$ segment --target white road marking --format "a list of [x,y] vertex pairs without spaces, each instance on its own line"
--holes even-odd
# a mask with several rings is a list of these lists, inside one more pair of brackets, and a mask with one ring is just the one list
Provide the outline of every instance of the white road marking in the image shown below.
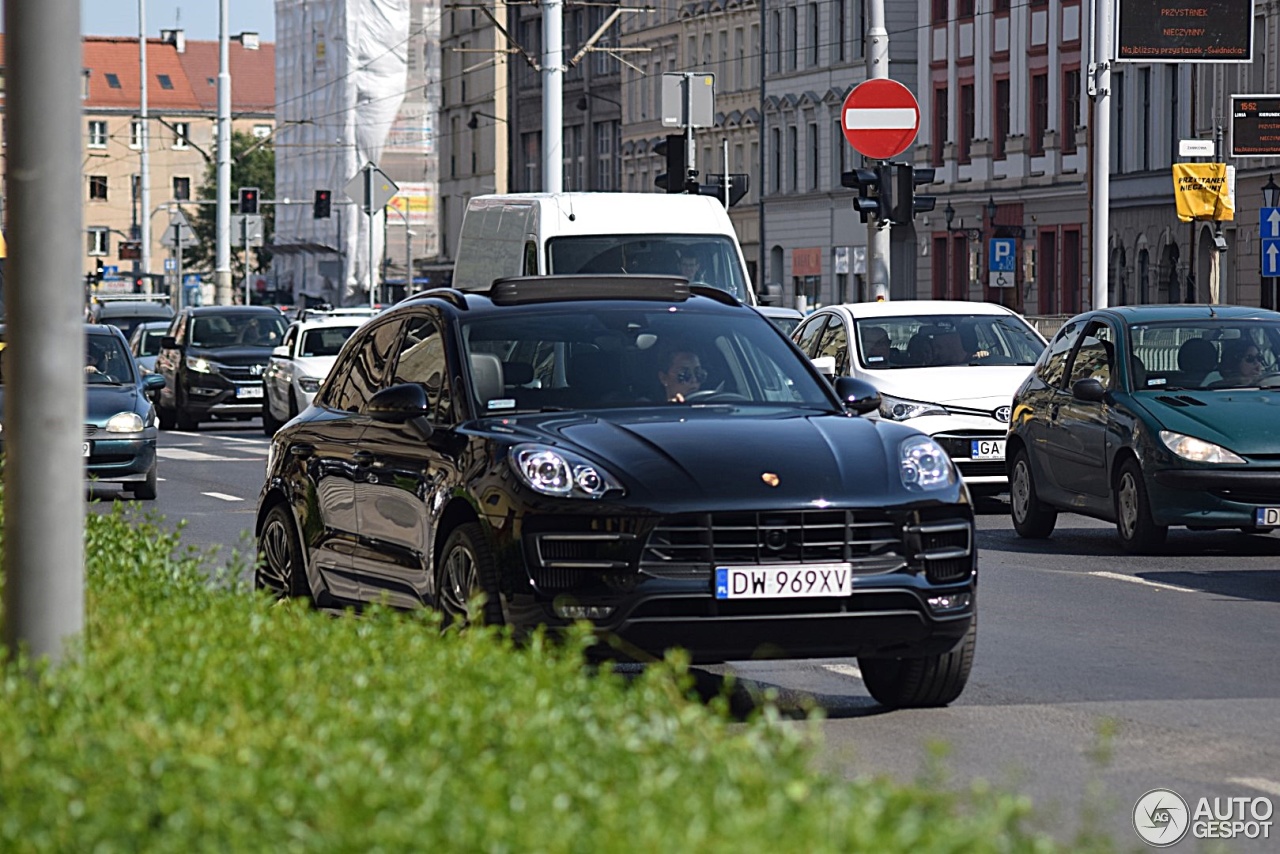
[[221,493],[213,492],[204,492],[203,495],[225,501],[232,502],[240,502],[244,500],[242,498]]
[[820,666],[827,670],[840,675],[852,677],[861,681],[862,675],[860,670],[856,665],[842,664],[826,664]]
[[[157,448],[157,456],[163,459],[178,461],[205,462],[243,462],[248,461],[257,462],[265,458],[265,448],[261,455],[252,457],[231,457],[191,450],[184,448]],[[247,449],[245,453],[251,453]]]
[[1226,782],[1249,787],[1257,790],[1262,791],[1274,796],[1280,796],[1280,782],[1273,781],[1268,779],[1251,777],[1249,778],[1228,778]]
[[212,438],[220,441],[232,443],[240,443],[258,445],[267,444],[271,440],[265,437],[258,439],[244,438],[240,437],[218,436],[209,436]]
[[1177,592],[1190,593],[1199,592],[1191,588],[1149,581],[1135,577],[1121,574],[1104,571],[1095,571],[1087,574],[1098,577],[1138,584],[1160,589]]
[[195,438],[203,438],[201,434],[197,433],[180,431],[173,430],[175,431],[166,431],[169,435],[190,437]]

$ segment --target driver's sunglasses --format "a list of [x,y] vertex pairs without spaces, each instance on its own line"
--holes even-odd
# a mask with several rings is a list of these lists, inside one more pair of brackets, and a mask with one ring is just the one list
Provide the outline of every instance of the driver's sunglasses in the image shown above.
[[1254,364],[1260,364],[1262,361],[1262,357],[1258,354],[1251,354],[1243,357],[1242,361],[1248,362]]
[[677,372],[675,377],[678,382],[683,383],[688,383],[695,380],[700,383],[706,380],[708,375],[705,369],[700,367],[695,369],[684,368]]

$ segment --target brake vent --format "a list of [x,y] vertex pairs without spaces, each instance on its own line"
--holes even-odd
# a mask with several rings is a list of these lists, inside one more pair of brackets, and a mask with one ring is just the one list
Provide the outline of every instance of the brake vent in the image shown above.
[[1161,395],[1156,399],[1173,406],[1181,407],[1194,406],[1206,406],[1207,404],[1199,399],[1186,395],[1178,395],[1174,396],[1168,395]]

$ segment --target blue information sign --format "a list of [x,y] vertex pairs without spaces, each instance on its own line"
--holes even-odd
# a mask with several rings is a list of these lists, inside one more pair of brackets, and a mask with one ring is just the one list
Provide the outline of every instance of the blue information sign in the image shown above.
[[1280,276],[1280,238],[1264,238],[1260,241],[1261,275],[1267,277],[1275,277]]
[[1016,238],[992,238],[989,242],[989,272],[1004,272],[1011,273],[1015,271],[1016,253]]

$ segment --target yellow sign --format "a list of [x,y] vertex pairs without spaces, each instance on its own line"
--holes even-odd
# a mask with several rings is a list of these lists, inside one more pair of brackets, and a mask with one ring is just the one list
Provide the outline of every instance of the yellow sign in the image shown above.
[[1177,214],[1180,220],[1184,222],[1200,219],[1220,221],[1233,221],[1234,213],[1227,173],[1227,165],[1222,163],[1182,163],[1173,165],[1173,177]]

